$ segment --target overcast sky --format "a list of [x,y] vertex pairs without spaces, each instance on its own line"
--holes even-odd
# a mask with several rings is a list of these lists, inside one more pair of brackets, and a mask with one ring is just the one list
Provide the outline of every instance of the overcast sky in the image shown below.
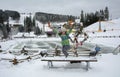
[[86,12],[94,12],[98,10],[103,9],[107,6],[108,6],[110,13],[110,17],[115,18],[116,18],[120,17],[120,0],[0,0],[0,9],[7,10],[15,10],[21,12],[38,12],[38,11],[51,13],[60,14],[64,14],[79,16],[81,11],[82,10]]

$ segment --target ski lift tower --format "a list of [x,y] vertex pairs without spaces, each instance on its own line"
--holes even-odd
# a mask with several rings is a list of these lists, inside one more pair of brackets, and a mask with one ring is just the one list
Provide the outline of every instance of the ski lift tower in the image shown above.
[[100,14],[98,15],[99,19],[99,25],[98,32],[102,32],[101,25],[101,18],[104,16]]

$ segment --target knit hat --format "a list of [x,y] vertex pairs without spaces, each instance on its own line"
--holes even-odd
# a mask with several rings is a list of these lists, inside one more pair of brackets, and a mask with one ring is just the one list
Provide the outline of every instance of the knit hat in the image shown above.
[[66,28],[62,27],[61,30],[61,32],[63,32],[67,31]]
[[83,26],[83,23],[81,21],[80,26]]

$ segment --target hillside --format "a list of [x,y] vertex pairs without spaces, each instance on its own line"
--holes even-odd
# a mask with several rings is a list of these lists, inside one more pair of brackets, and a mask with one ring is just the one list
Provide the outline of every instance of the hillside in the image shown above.
[[[101,29],[104,30],[109,30],[107,31],[112,30],[120,30],[120,24],[119,26],[120,22],[120,18],[118,19],[116,19],[108,21],[101,21]],[[84,29],[87,31],[91,31],[89,32],[93,31],[91,32],[95,31],[98,31],[99,26],[99,22],[97,22],[93,24],[86,28]]]
[[[98,32],[99,24],[99,22],[97,22],[93,24],[88,27],[86,27],[85,30],[84,28],[85,32],[87,32],[90,38],[86,41],[89,43],[91,43],[100,44],[113,47],[118,47],[116,46],[120,45],[120,24],[119,26],[120,22],[120,17],[119,19],[115,19],[110,21],[102,21],[101,24],[101,29],[104,30],[102,32]],[[107,31],[104,32],[105,29]]]

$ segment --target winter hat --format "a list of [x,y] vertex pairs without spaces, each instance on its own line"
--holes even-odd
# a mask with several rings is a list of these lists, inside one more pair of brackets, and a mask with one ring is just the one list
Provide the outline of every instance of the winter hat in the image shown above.
[[83,26],[83,23],[81,21],[80,25]]
[[61,30],[61,32],[63,32],[67,31],[66,28],[62,27]]

